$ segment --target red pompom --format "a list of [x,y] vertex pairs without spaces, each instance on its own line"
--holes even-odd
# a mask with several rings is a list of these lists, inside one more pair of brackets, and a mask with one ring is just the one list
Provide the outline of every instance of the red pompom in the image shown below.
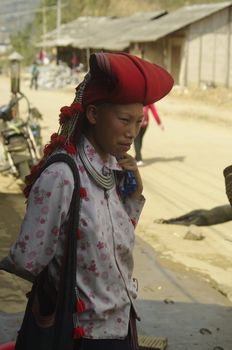
[[71,108],[69,106],[65,106],[60,109],[61,114],[68,117],[69,115],[70,117],[71,112]]
[[136,226],[136,220],[132,218],[131,221],[134,227]]
[[86,335],[86,334],[83,327],[79,326],[78,326],[74,328],[73,337],[75,339],[79,339],[84,336]]
[[58,136],[58,133],[53,133],[50,138],[52,142],[55,138],[56,140]]
[[66,145],[65,148],[65,149],[67,152],[68,153],[72,155],[76,153],[76,149],[74,145],[70,143]]
[[61,108],[60,111],[61,112],[59,116],[59,123],[62,124],[67,120],[68,120],[73,116],[73,112],[71,107],[65,106]]
[[77,229],[76,235],[78,240],[82,239],[81,238],[81,234],[80,229]]
[[72,112],[75,114],[79,112],[83,112],[84,111],[82,105],[80,103],[76,102],[77,103],[72,103],[72,105],[70,107]]
[[57,139],[56,143],[62,146],[64,146],[65,142],[66,142],[66,138],[62,135],[58,135],[57,138]]
[[87,196],[87,192],[85,188],[84,187],[80,187],[80,197],[82,198],[86,198]]
[[59,121],[60,125],[61,125],[71,118],[76,116],[77,113],[82,112],[83,112],[83,108],[80,103],[74,103],[69,106],[65,106],[60,109]]
[[76,311],[79,313],[81,313],[85,311],[86,309],[85,304],[83,300],[79,298],[76,303]]
[[15,342],[7,342],[9,343],[1,344],[0,346],[0,350],[14,350],[15,348]]
[[44,155],[45,156],[46,156],[50,155],[52,151],[52,147],[51,144],[47,144],[47,146],[46,144],[43,151]]

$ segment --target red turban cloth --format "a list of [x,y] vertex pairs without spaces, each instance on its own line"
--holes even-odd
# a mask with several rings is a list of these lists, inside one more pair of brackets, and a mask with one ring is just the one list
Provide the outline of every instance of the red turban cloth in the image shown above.
[[133,55],[125,53],[95,53],[90,56],[90,68],[89,72],[90,76],[89,80],[86,85],[83,92],[82,103],[85,106],[89,104],[109,102],[110,103],[120,104],[141,103],[147,105],[156,102],[169,93],[174,83],[172,76],[163,68],[156,64],[151,63]]

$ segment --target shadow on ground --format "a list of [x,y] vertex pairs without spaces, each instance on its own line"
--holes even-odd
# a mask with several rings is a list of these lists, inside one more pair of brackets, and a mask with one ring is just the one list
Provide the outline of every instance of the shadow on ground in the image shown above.
[[170,299],[164,302],[148,300],[139,300],[138,305],[138,309],[140,310],[141,322],[138,323],[138,328],[139,334],[167,337],[170,350],[223,350],[227,350],[231,349],[232,338],[231,333],[231,329],[226,325],[231,324],[232,314],[232,308],[223,306],[211,304],[172,302]]
[[[25,209],[25,199],[22,194],[0,193],[0,259],[8,255],[10,247],[12,243],[16,238],[18,234],[24,213]],[[30,284],[27,282],[15,276],[0,270],[0,311],[12,313],[12,312],[16,312],[23,311],[25,306],[26,300],[25,293],[30,289]]]
[[19,231],[24,211],[25,211],[25,199],[22,194],[8,193],[0,193],[0,251],[0,257],[2,257],[9,248],[10,245],[17,236]]
[[[181,270],[176,275],[157,264],[154,250],[146,246],[139,240],[138,244],[137,255],[141,271],[139,276],[144,279],[142,290],[148,297],[142,296],[137,302],[141,320],[138,324],[139,335],[147,335],[167,337],[169,345],[167,350],[230,350],[232,341],[231,331],[232,311],[231,306],[223,305],[213,300],[209,290],[204,286],[199,286],[195,280],[189,280],[187,275]],[[0,344],[15,340],[26,304],[25,294],[30,288],[30,284],[17,277],[0,270]],[[18,194],[6,194],[0,193],[0,258],[7,254],[11,243],[17,236],[25,208],[23,196]],[[202,296],[198,295],[199,288],[204,288],[205,297],[203,302]],[[144,291],[152,290],[153,298],[149,297]],[[160,291],[157,286],[163,286]],[[184,283],[188,280],[188,287]],[[177,300],[180,294],[182,299]],[[142,257],[146,260],[142,263]]]
[[[229,326],[225,327],[221,325],[231,324],[232,313],[231,308],[211,304],[189,303],[173,303],[170,301],[167,303],[159,301],[145,300],[138,300],[138,308],[140,312],[141,320],[138,324],[138,331],[139,335],[146,335],[164,337],[168,338],[168,350],[227,350],[231,349],[231,330]],[[23,313],[15,313],[10,315],[0,311],[0,344],[15,340],[19,328],[23,317]]]
[[137,237],[135,248],[135,274],[139,279],[139,290],[138,309],[141,320],[138,324],[139,334],[144,335],[162,337],[168,338],[169,345],[168,350],[230,350],[232,342],[231,329],[232,313],[232,309],[230,301],[213,287],[206,277],[186,268],[185,266],[163,258],[146,242],[142,239]]

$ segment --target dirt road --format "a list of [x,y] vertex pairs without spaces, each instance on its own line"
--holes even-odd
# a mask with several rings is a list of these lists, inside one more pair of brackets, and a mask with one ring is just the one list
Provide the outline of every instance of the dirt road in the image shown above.
[[[173,345],[170,349],[191,349],[208,350],[217,345],[212,339],[224,339],[229,344],[229,329],[225,326],[231,323],[231,313],[230,302],[212,290],[212,285],[232,299],[232,222],[199,228],[205,237],[202,241],[184,240],[183,238],[188,228],[182,226],[157,224],[153,221],[158,218],[169,218],[184,214],[192,210],[202,208],[208,209],[228,203],[224,188],[223,169],[232,162],[232,107],[229,93],[216,92],[212,89],[211,93],[196,94],[192,97],[187,93],[180,96],[177,91],[164,100],[157,103],[157,108],[166,129],[162,132],[152,120],[144,140],[143,154],[145,163],[141,170],[144,183],[144,190],[147,201],[137,230],[138,240],[135,254],[136,264],[136,273],[141,276],[140,300],[146,313],[147,320],[146,324],[147,334],[153,334],[155,326],[150,322],[151,318],[162,317],[165,313],[163,306],[159,309],[159,301],[167,298],[175,301],[175,305],[167,305],[173,311],[156,326],[157,335],[162,335],[166,329]],[[44,141],[48,141],[48,136],[58,128],[57,117],[61,106],[71,103],[74,89],[70,87],[60,91],[30,91],[23,82],[22,90],[43,114],[43,131]],[[211,343],[201,339],[201,345],[195,337],[192,342],[192,347],[188,346],[193,324],[200,329],[211,323],[210,317],[215,318],[217,313],[218,318],[212,326],[216,335],[211,337]],[[15,201],[18,190],[17,182],[12,184],[12,178],[1,178],[1,192],[13,197],[8,201]],[[1,303],[1,311],[8,311],[11,304],[13,313],[24,309],[23,291],[27,286],[22,285],[22,306],[17,301],[16,292],[9,295],[9,304]],[[7,79],[0,77],[0,105],[6,102],[9,96],[9,84]],[[172,286],[178,284],[183,293],[177,293],[166,280],[159,281],[158,270],[166,271],[173,277],[168,279],[173,281]],[[170,317],[179,318],[182,322],[174,322],[171,330],[165,322]],[[21,204],[16,209],[17,214],[22,215],[22,199],[18,199]],[[194,322],[190,322],[188,331],[184,328],[191,314]],[[178,340],[174,341],[175,333],[183,344],[178,346]],[[12,288],[17,288],[19,282],[14,280]],[[198,323],[200,315],[207,322]],[[217,328],[224,329],[220,337]],[[195,295],[197,287],[199,285],[200,294]],[[159,264],[151,262],[155,256]],[[1,254],[7,250],[6,243]],[[195,271],[194,275],[190,277],[191,271]],[[143,262],[144,254],[148,257]],[[194,341],[199,343],[194,348]],[[5,227],[1,227],[1,235]],[[183,297],[187,292],[188,298]],[[224,345],[224,349],[231,349]],[[190,283],[185,284],[190,279]]]
[[[138,231],[139,236],[143,238],[159,252],[164,260],[170,259],[210,276],[228,296],[232,299],[232,222],[200,228],[205,239],[201,241],[194,241],[184,240],[183,237],[186,232],[186,227],[170,225],[161,225],[153,223],[154,219],[175,217],[186,213],[192,210],[201,208],[208,209],[228,203],[225,193],[224,179],[222,173],[224,168],[232,162],[232,120],[231,107],[227,119],[227,123],[223,125],[216,122],[216,115],[221,116],[222,111],[220,107],[215,105],[207,106],[210,113],[209,117],[215,118],[213,122],[205,121],[174,115],[176,98],[171,97],[162,102],[158,106],[161,116],[164,115],[165,133],[159,130],[154,123],[150,123],[150,128],[147,133],[144,145],[144,157],[146,161],[145,166],[141,170],[144,180],[147,202]],[[189,101],[188,107],[190,112],[200,113],[201,101],[199,106],[197,101]],[[172,116],[166,116],[169,109]],[[184,106],[186,115],[189,112]]]

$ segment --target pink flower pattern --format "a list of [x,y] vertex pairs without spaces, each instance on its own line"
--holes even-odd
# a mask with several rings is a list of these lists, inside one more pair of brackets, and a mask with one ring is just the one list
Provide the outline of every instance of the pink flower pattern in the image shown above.
[[[72,155],[79,170],[81,186],[86,189],[86,197],[81,200],[79,227],[81,236],[77,243],[77,264],[76,277],[79,288],[80,297],[84,300],[87,310],[78,316],[79,323],[84,328],[88,338],[121,338],[126,337],[131,304],[136,293],[134,284],[132,282],[133,259],[132,254],[134,243],[134,227],[131,218],[137,223],[144,204],[144,199],[134,200],[127,198],[125,203],[121,202],[115,187],[109,191],[109,199],[104,198],[104,191],[94,183],[85,170],[78,155]],[[36,275],[49,263],[49,271],[57,285],[59,277],[53,265],[55,256],[59,264],[63,256],[65,237],[69,232],[66,227],[66,223],[74,185],[72,173],[67,164],[56,163],[49,166],[42,174],[33,187],[29,199],[26,213],[18,239],[11,248],[10,255],[16,264]],[[101,172],[103,165],[115,171],[122,171],[115,158],[111,156],[108,164],[103,164],[103,162],[90,143],[85,138],[84,145],[88,157],[95,169]]]
[[99,250],[104,248],[105,244],[104,242],[100,241],[98,241],[97,246]]

